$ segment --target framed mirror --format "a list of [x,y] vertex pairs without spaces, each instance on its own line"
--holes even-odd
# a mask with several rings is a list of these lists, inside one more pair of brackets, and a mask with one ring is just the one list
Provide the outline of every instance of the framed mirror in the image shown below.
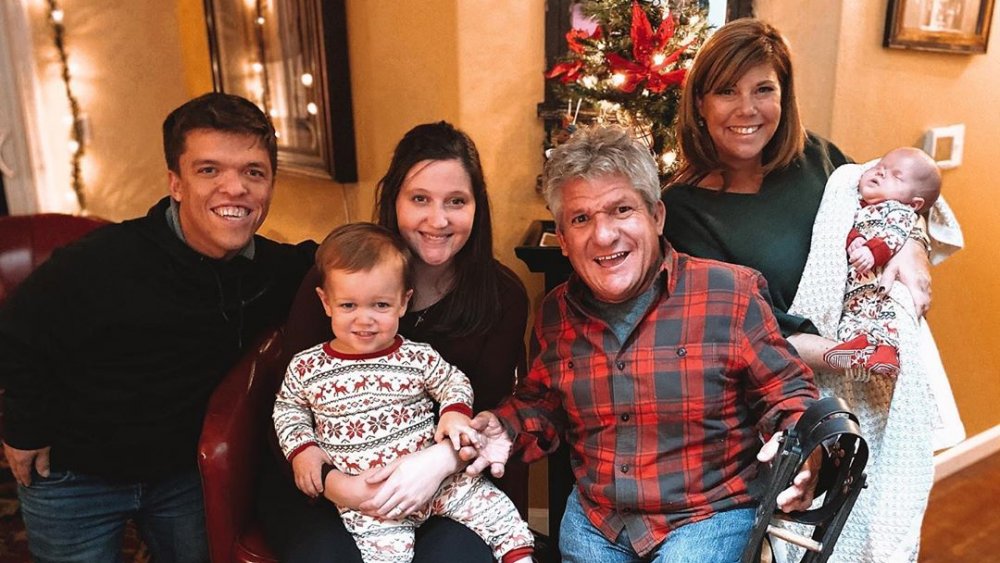
[[277,132],[279,169],[331,179],[345,183],[358,181],[346,36],[346,16],[344,0],[204,0],[214,86],[214,90],[240,95],[253,101],[270,116]]
[[968,54],[986,53],[994,4],[994,0],[890,0],[887,9],[887,15],[883,47]]

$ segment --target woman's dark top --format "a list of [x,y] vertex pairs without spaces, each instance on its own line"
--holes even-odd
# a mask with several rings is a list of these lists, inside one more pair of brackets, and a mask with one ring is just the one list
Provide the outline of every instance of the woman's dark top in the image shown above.
[[687,184],[675,184],[668,187],[662,197],[666,209],[665,236],[677,250],[696,256],[747,266],[760,271],[768,282],[770,298],[782,332],[786,336],[798,332],[818,333],[810,320],[787,313],[797,290],[810,248],[813,225],[829,177],[836,167],[852,162],[835,145],[810,133],[802,156],[786,168],[772,172],[765,177],[758,193],[750,194],[723,192]]
[[[523,375],[526,366],[524,340],[529,304],[525,287],[513,272],[495,260],[502,316],[490,330],[482,334],[455,336],[435,330],[442,311],[453,296],[449,294],[437,303],[421,311],[410,311],[401,319],[399,333],[410,339],[431,344],[445,360],[461,369],[469,378],[474,391],[474,412],[494,407],[514,389],[515,369]],[[272,428],[271,454],[264,464],[258,510],[269,544],[274,547],[284,563],[361,563],[361,557],[353,538],[346,530],[334,505],[324,500],[311,501],[295,487],[290,466],[281,454]],[[452,520],[441,517],[433,517],[418,528],[413,562],[489,563],[493,561],[491,549],[470,529]],[[285,329],[285,347],[291,354],[332,338],[332,329],[314,289],[320,285],[320,274],[314,267],[304,278],[294,302]],[[508,476],[518,473],[521,479],[527,478],[524,466],[510,466]]]

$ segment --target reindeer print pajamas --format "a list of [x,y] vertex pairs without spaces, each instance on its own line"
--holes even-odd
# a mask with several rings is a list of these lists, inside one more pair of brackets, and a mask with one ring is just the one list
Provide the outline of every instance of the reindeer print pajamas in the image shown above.
[[845,292],[842,315],[838,330],[838,338],[842,341],[847,341],[861,334],[867,334],[873,343],[891,346],[898,349],[899,337],[896,325],[896,311],[894,303],[887,293],[878,291],[884,264],[901,249],[917,225],[918,216],[910,206],[893,200],[889,200],[875,204],[863,204],[856,214],[854,227],[848,236],[847,245],[856,237],[863,237],[872,249],[876,259],[874,268],[861,275],[854,268],[850,269]]
[[[326,450],[338,471],[353,475],[381,467],[399,457],[433,445],[435,423],[433,399],[441,405],[441,413],[455,410],[470,415],[473,395],[468,379],[461,371],[444,361],[431,346],[397,337],[392,347],[374,354],[352,355],[336,352],[326,342],[299,353],[291,360],[275,404],[273,418],[282,450],[289,459],[312,444]],[[401,521],[371,517],[357,511],[338,506],[346,527],[353,535],[366,563],[411,561],[415,529],[431,515],[445,515],[471,528],[492,548],[497,559],[531,545],[533,537],[510,499],[486,478],[459,473],[446,479],[428,504]]]

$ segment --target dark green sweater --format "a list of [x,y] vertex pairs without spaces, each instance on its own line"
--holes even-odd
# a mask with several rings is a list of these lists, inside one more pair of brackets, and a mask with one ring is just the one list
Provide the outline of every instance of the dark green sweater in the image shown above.
[[195,465],[197,443],[207,401],[217,382],[256,335],[285,316],[302,276],[312,262],[313,242],[292,246],[256,237],[253,260],[240,255],[228,261],[209,259],[187,246],[170,228],[165,217],[169,199],[163,199],[144,217],[105,227],[54,254],[18,290],[0,311],[0,381],[5,387],[5,437],[12,447],[31,450],[50,445],[53,470],[68,469],[112,479],[151,480]]
[[700,257],[710,258],[750,267],[761,272],[767,281],[775,313],[784,336],[797,332],[817,332],[810,320],[788,314],[788,310],[796,293],[809,251],[813,225],[828,178],[835,168],[850,161],[837,147],[825,140],[810,134],[802,157],[786,168],[767,174],[757,194],[740,194],[716,191],[686,184],[675,184],[668,187],[662,198],[666,206],[666,220],[664,235],[677,250]]

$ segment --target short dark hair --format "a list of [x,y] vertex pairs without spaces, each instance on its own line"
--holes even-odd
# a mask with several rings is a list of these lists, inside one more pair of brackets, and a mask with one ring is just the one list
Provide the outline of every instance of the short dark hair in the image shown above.
[[343,270],[349,272],[369,271],[378,264],[395,259],[399,261],[401,266],[402,284],[405,291],[413,288],[412,253],[398,235],[381,226],[366,222],[357,222],[339,226],[329,233],[316,251],[315,262],[325,284],[329,270]]
[[234,95],[216,92],[212,92],[190,100],[177,108],[168,115],[163,124],[163,138],[164,152],[168,169],[179,175],[179,157],[184,152],[187,135],[191,130],[204,129],[255,136],[268,152],[273,174],[277,172],[277,142],[274,128],[271,122],[260,108],[245,98]]
[[698,51],[691,69],[686,77],[676,126],[680,149],[681,165],[675,181],[693,182],[716,170],[723,168],[711,136],[702,123],[697,104],[705,95],[723,87],[732,86],[751,69],[760,65],[769,65],[775,70],[781,87],[781,117],[776,131],[763,150],[762,159],[764,173],[786,167],[802,155],[806,136],[798,110],[790,51],[787,43],[778,30],[769,24],[753,18],[744,18],[732,21],[719,28]]
[[449,123],[442,121],[417,125],[405,134],[396,147],[389,168],[377,186],[375,213],[379,224],[397,233],[399,229],[396,202],[408,174],[415,165],[423,161],[458,161],[469,176],[475,205],[474,219],[469,239],[454,257],[455,271],[450,305],[442,313],[440,323],[427,329],[436,332],[447,332],[456,336],[486,332],[500,316],[500,300],[497,280],[500,274],[493,257],[493,243],[490,205],[478,150],[469,136]]

